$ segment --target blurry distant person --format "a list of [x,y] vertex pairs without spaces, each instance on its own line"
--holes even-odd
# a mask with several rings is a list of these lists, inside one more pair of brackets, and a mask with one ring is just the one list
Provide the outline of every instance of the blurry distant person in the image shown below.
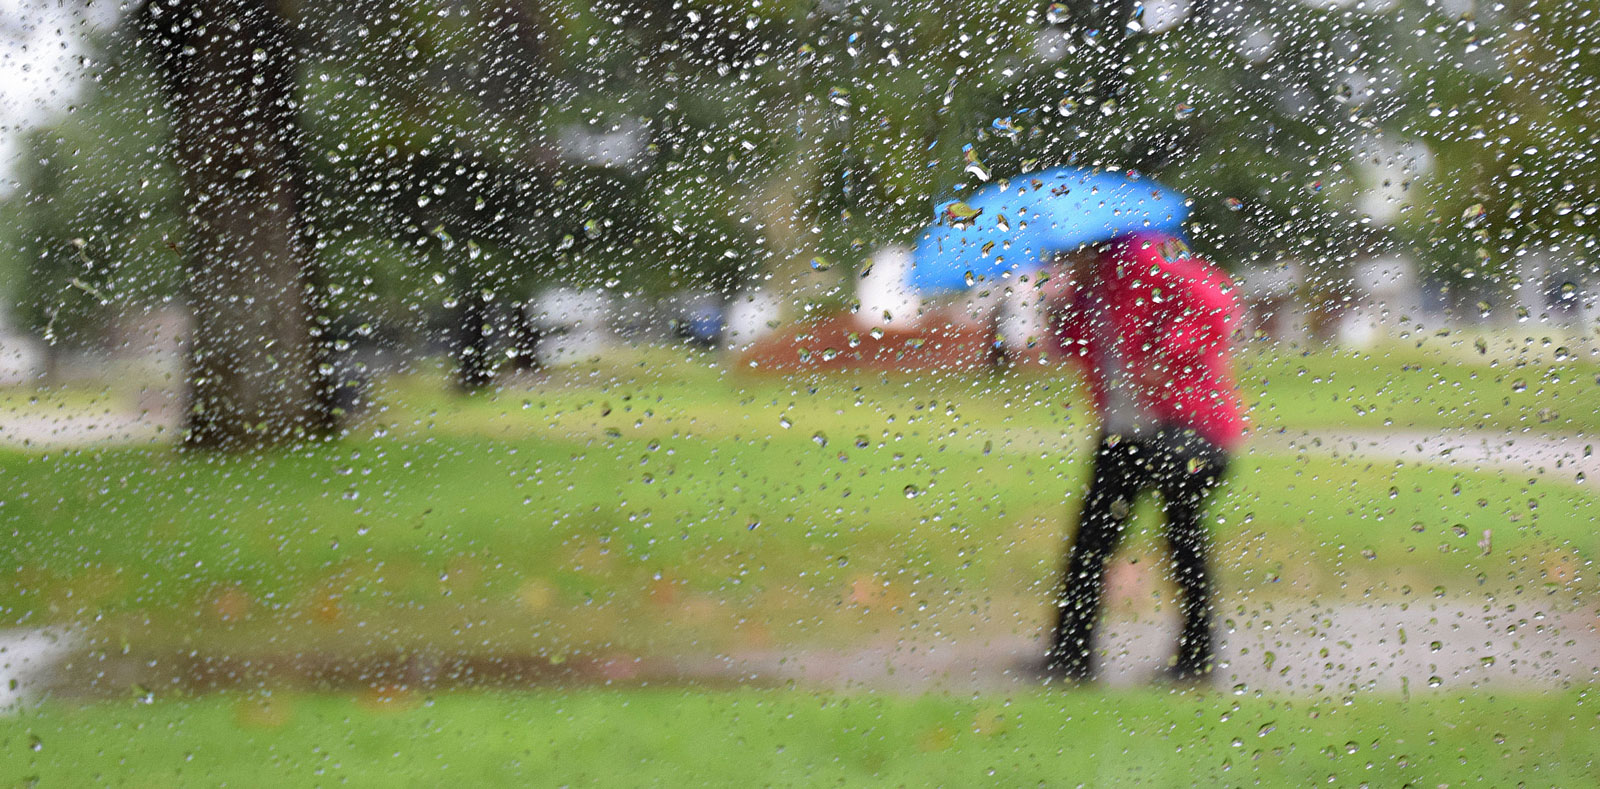
[[1149,489],[1161,494],[1176,584],[1181,592],[1183,624],[1171,679],[1193,681],[1204,679],[1214,666],[1212,580],[1208,565],[1209,537],[1202,519],[1204,505],[1228,466],[1228,452],[1241,442],[1245,428],[1231,370],[1230,337],[1238,316],[1230,278],[1191,253],[1179,239],[1162,235],[1136,235],[1119,239],[1095,251],[1080,251],[1064,260],[1068,268],[1045,285],[1055,292],[1051,321],[1062,353],[1083,365],[1103,430],[1057,602],[1059,614],[1046,664],[1050,675],[1071,680],[1090,679],[1094,634],[1101,611],[1106,566],[1118,547],[1136,498]]

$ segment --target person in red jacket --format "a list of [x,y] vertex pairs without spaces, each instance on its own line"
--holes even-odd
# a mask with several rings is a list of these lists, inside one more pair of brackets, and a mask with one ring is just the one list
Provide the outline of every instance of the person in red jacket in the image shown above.
[[1238,315],[1231,280],[1170,235],[1143,234],[1120,238],[1098,252],[1078,253],[1064,289],[1057,278],[1052,320],[1061,353],[1083,366],[1103,431],[1094,457],[1092,477],[1066,567],[1058,601],[1059,615],[1046,664],[1049,674],[1078,681],[1091,677],[1092,635],[1100,614],[1106,565],[1120,543],[1134,499],[1152,488],[1161,495],[1183,619],[1176,663],[1168,675],[1179,680],[1201,680],[1213,669],[1212,582],[1207,559],[1209,540],[1202,518],[1203,506],[1227,467],[1229,452],[1242,441],[1246,429],[1231,370],[1230,339]]

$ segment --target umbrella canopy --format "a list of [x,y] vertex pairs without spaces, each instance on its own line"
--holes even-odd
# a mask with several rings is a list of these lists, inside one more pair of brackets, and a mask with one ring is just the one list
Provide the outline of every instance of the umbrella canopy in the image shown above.
[[1065,167],[1025,175],[1010,181],[988,184],[964,201],[951,201],[938,206],[939,219],[920,234],[909,276],[911,286],[920,291],[960,290],[1007,272],[1023,273],[1043,267],[1047,255],[1141,231],[1176,231],[1189,214],[1186,198],[1151,179],[1114,172]]

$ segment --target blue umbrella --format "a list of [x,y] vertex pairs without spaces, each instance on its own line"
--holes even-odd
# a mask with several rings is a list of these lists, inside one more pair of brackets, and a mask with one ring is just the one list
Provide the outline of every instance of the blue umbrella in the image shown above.
[[964,201],[952,201],[939,205],[939,219],[922,232],[914,254],[909,283],[918,291],[960,290],[1007,272],[1025,273],[1043,267],[1047,255],[1141,231],[1176,231],[1190,213],[1184,197],[1149,178],[1073,167],[1060,167],[984,186]]

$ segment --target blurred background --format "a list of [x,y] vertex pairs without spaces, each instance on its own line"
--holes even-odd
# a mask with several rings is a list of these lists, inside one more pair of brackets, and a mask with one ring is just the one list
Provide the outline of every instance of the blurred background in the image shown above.
[[[764,0],[645,2],[174,0],[7,3],[0,11],[0,617],[0,781],[20,783],[766,783],[1459,782],[1591,784],[1599,642],[1594,582],[1597,403],[1600,2],[1197,0],[965,4]],[[1147,687],[1176,619],[1157,530],[1143,525],[1112,571],[1107,687],[1063,692],[1031,677],[1096,424],[1074,370],[1052,355],[1036,289],[1005,279],[936,299],[904,286],[912,248],[942,202],[1063,164],[1152,176],[1188,196],[1192,247],[1230,272],[1246,312],[1235,350],[1254,432],[1214,513],[1226,659],[1212,692]]]

